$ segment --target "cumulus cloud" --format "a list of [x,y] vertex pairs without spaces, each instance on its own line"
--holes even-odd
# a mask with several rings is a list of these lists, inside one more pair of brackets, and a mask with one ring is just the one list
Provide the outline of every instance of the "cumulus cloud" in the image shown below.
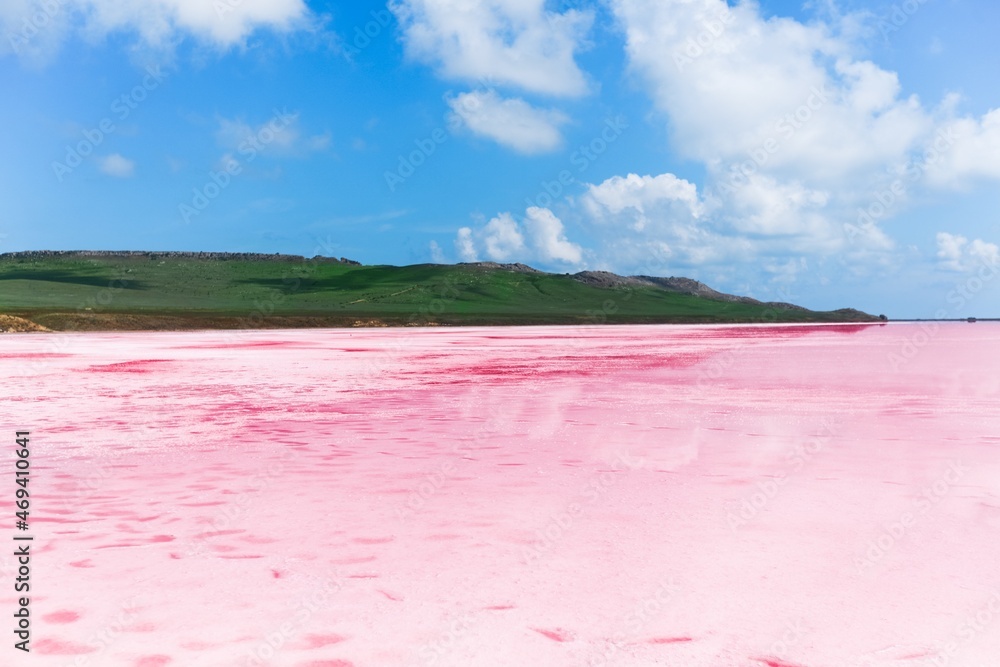
[[568,120],[562,113],[552,110],[537,109],[520,98],[502,98],[494,90],[467,92],[448,100],[453,123],[467,128],[476,135],[485,137],[523,154],[535,154],[554,150],[562,144],[562,137],[559,127]]
[[614,9],[627,30],[626,48],[632,68],[646,80],[652,98],[671,120],[676,148],[685,155],[721,170],[759,154],[762,169],[789,174],[805,172],[817,180],[830,181],[850,176],[858,168],[898,163],[928,135],[932,120],[914,97],[902,97],[897,75],[852,55],[851,45],[833,36],[831,27],[820,22],[807,25],[785,18],[764,19],[755,3],[744,3],[731,8],[722,0],[614,0]]
[[598,184],[590,184],[578,202],[579,213],[590,221],[601,241],[604,261],[625,271],[649,274],[670,274],[674,269],[746,260],[752,246],[744,239],[723,233],[721,220],[708,214],[713,204],[704,199],[695,185],[670,173],[655,176],[631,174],[624,176],[614,176]]
[[524,239],[519,226],[509,213],[502,213],[496,217],[490,220],[482,231],[481,238],[485,248],[485,254],[489,259],[497,261],[507,261],[513,259],[525,249]]
[[951,271],[968,272],[984,265],[989,266],[1000,266],[1000,248],[995,244],[976,239],[970,242],[966,237],[945,232],[940,232],[936,235],[937,249],[937,257],[941,267]]
[[841,228],[828,222],[824,216],[825,210],[830,198],[830,192],[810,188],[799,181],[786,181],[762,174],[755,174],[748,178],[743,186],[733,191],[724,215],[729,222],[733,232],[750,236],[779,237],[802,237],[814,243],[814,249],[819,250],[824,241],[843,236]]
[[886,262],[884,255],[895,246],[877,225],[845,229],[827,219],[825,209],[829,194],[794,183],[755,174],[727,203],[700,191],[695,184],[669,173],[654,176],[633,174],[614,176],[598,184],[590,184],[567,213],[570,219],[589,226],[608,268],[637,273],[670,275],[678,271],[703,275],[734,276],[735,267],[741,267],[744,279],[753,275],[756,283],[790,280],[815,264],[807,258],[839,254],[870,266]]
[[[650,222],[649,215],[662,215],[664,206],[680,208],[694,219],[702,216],[705,208],[695,185],[670,173],[654,176],[631,173],[624,177],[614,176],[597,185],[588,185],[583,201],[584,206],[597,218],[609,214],[615,217],[627,212],[632,216],[629,225],[634,231],[643,231]],[[677,216],[668,214],[672,218]]]
[[[765,19],[753,2],[730,7],[722,0],[614,0],[613,7],[626,30],[626,47],[631,67],[643,77],[655,102],[670,119],[675,147],[685,156],[705,163],[717,184],[731,183],[731,172],[765,173],[782,180],[799,179],[808,190],[864,191],[893,179],[892,172],[921,161],[928,151],[947,153],[938,170],[959,178],[967,174],[998,175],[1000,166],[995,148],[1000,141],[1000,113],[994,111],[980,119],[948,119],[953,100],[936,110],[927,108],[914,96],[904,96],[897,75],[857,56],[851,43],[835,34],[834,26],[819,21],[807,25],[788,18]],[[953,150],[940,151],[940,133],[950,125],[961,140]]]
[[98,167],[101,172],[107,175],[119,178],[126,178],[130,177],[134,174],[135,162],[119,154],[115,153],[99,159]]
[[[529,207],[521,218],[504,212],[478,228],[463,227],[455,238],[455,247],[463,261],[520,261],[549,267],[598,268],[629,274],[694,276],[717,286],[764,298],[789,299],[785,286],[815,273],[828,258],[840,254],[831,271],[843,273],[842,261],[855,263],[846,269],[859,277],[890,265],[887,254],[895,244],[875,225],[854,229],[850,236],[821,215],[827,194],[796,185],[761,179],[745,190],[744,199],[736,213],[700,192],[695,184],[669,173],[654,176],[630,174],[587,185],[583,194],[566,202],[558,216],[549,208]],[[583,231],[598,250],[589,250],[577,241]]]
[[553,214],[549,209],[536,207],[529,207],[526,211],[524,223],[532,242],[536,257],[545,262],[560,262],[573,265],[581,264],[583,257],[583,253],[581,247],[571,242],[566,238],[562,221]]
[[7,37],[0,48],[28,57],[43,59],[51,55],[67,35],[75,31],[89,40],[101,39],[112,34],[134,35],[140,46],[156,49],[168,48],[186,37],[192,37],[207,44],[224,49],[243,44],[255,30],[266,29],[284,32],[303,26],[308,22],[311,13],[303,0],[115,0],[5,0],[0,11],[0,31]]
[[401,24],[406,52],[413,59],[436,67],[442,77],[466,81],[484,81],[517,87],[531,92],[565,96],[582,95],[587,89],[586,78],[575,62],[575,55],[592,22],[592,12],[576,10],[557,12],[545,10],[546,0],[397,0],[389,5]]
[[1000,248],[997,244],[985,242],[979,239],[977,239],[970,243],[968,250],[968,255],[972,258],[975,263],[979,265],[983,264],[993,266],[997,266],[1000,261]]
[[473,235],[472,229],[468,227],[463,227],[458,230],[455,241],[455,248],[458,255],[461,260],[467,262],[473,262],[478,261],[478,256]]
[[904,92],[897,75],[860,56],[857,46],[845,33],[857,35],[864,16],[836,14],[807,24],[788,18],[764,17],[756,2],[730,6],[723,0],[610,0],[623,32],[629,67],[639,77],[671,132],[671,151],[704,167],[705,178],[698,186],[673,174],[616,176],[589,188],[579,200],[580,210],[597,231],[603,250],[614,255],[617,266],[637,267],[643,258],[662,269],[702,262],[707,271],[736,262],[755,265],[770,276],[791,275],[834,259],[842,264],[887,265],[896,249],[880,224],[905,210],[919,191],[937,187],[959,188],[971,181],[1000,178],[1000,109],[980,118],[956,116],[957,97],[948,95],[935,108]]
[[927,179],[931,184],[953,188],[967,188],[972,182],[985,179],[1000,180],[1000,109],[994,109],[979,119],[966,117],[952,120],[940,129],[935,141],[941,147],[937,150],[932,146],[931,159],[925,161]]
[[481,258],[499,262],[539,262],[545,264],[579,265],[583,260],[583,249],[566,238],[562,221],[547,208],[529,207],[521,223],[508,212],[500,213],[478,229],[464,227],[459,230],[455,240],[456,251],[463,261],[477,261]]
[[[562,219],[547,208],[529,207],[520,221],[508,213],[500,214],[478,229],[462,227],[455,240],[456,251],[466,261],[478,260],[539,262],[544,265],[584,266],[589,258],[598,268],[654,275],[674,275],[678,272],[716,275],[729,274],[734,266],[756,265],[766,281],[788,281],[811,266],[806,256],[824,249],[832,251],[845,246],[844,234],[810,210],[824,205],[824,193],[763,181],[747,189],[738,216],[701,194],[695,184],[669,173],[652,176],[632,173],[585,186],[584,194],[565,205],[565,215],[578,231],[587,227],[600,248],[600,253],[590,252],[570,238]],[[869,250],[884,249],[887,240],[877,228],[860,230],[854,243]]]

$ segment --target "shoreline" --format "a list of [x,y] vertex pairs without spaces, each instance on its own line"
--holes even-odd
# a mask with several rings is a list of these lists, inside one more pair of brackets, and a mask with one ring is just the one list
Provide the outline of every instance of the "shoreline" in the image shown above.
[[225,331],[248,330],[315,329],[426,328],[556,326],[560,327],[642,325],[709,325],[732,326],[769,325],[818,325],[886,324],[878,319],[851,319],[835,320],[819,318],[783,319],[764,321],[757,319],[743,319],[723,320],[719,318],[696,319],[680,317],[646,318],[640,317],[604,318],[602,322],[588,316],[576,318],[488,317],[376,317],[315,314],[270,315],[260,318],[244,315],[209,313],[101,313],[89,314],[58,312],[32,314],[20,312],[0,313],[0,333],[38,333],[156,331]]

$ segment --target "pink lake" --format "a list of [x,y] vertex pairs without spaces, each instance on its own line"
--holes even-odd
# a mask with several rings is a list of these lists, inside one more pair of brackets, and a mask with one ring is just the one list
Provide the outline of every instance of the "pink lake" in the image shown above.
[[[357,667],[379,666],[998,667],[1000,659],[1000,325],[962,324],[918,325],[700,327],[660,326],[302,330],[295,331],[8,335],[0,339],[1,396],[7,436],[8,541],[13,534],[14,430],[31,430],[31,654],[3,646],[0,665],[170,667],[220,666]],[[10,645],[16,564],[9,548],[0,559]]]

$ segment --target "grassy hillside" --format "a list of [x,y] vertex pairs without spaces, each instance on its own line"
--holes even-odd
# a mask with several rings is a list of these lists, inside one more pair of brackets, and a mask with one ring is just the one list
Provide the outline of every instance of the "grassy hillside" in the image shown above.
[[503,324],[664,322],[859,321],[869,317],[855,311],[817,312],[776,308],[761,304],[716,301],[645,286],[608,288],[586,285],[566,275],[529,273],[472,265],[365,266],[288,257],[264,260],[181,258],[153,255],[102,257],[61,256],[0,258],[0,313],[17,316],[53,329],[109,329],[461,324]]

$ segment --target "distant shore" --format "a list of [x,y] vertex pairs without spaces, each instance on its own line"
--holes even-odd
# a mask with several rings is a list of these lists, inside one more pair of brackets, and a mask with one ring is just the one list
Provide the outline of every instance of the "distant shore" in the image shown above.
[[719,292],[698,281],[686,277],[624,276],[604,271],[582,271],[575,274],[546,273],[523,264],[471,263],[450,265],[424,264],[406,266],[364,265],[346,258],[250,253],[164,251],[37,251],[0,253],[0,331],[92,331],[365,327],[623,324],[737,324],[742,323],[877,322],[886,320],[852,308],[818,312],[791,303],[771,302]]

